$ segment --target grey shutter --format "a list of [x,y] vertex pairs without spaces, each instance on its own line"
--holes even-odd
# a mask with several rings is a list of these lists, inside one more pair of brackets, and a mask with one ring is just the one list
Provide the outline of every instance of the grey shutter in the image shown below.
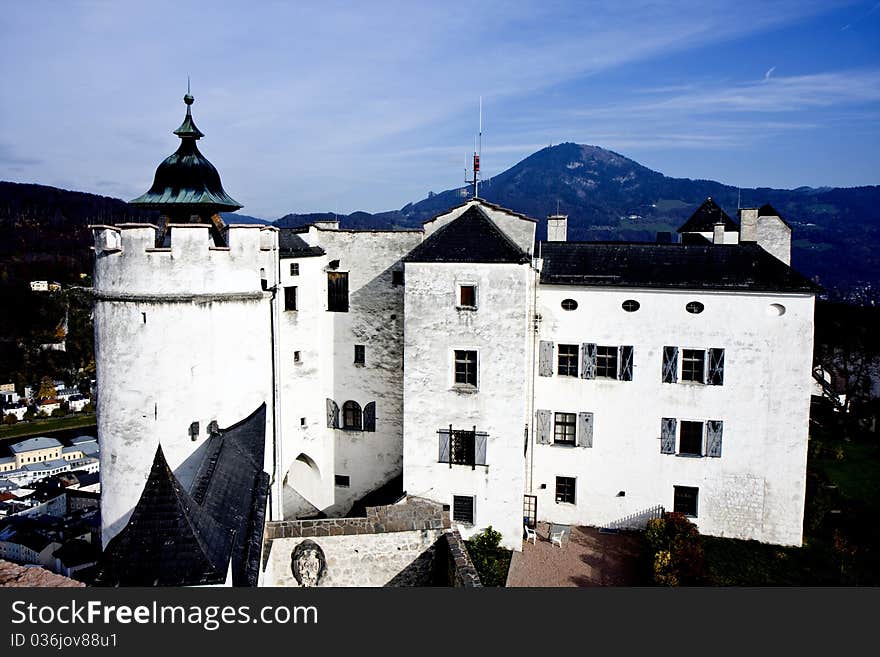
[[593,444],[593,412],[578,412],[577,442],[578,446],[586,448],[591,448]]
[[677,418],[661,418],[661,453],[666,454],[674,454],[676,442]]
[[552,412],[549,410],[537,410],[537,421],[536,442],[539,444],[552,444]]
[[595,379],[596,375],[596,344],[588,344],[586,343],[582,345],[582,370],[581,377],[585,379]]
[[708,370],[707,383],[710,385],[723,385],[724,377],[724,348],[710,348],[708,351]]
[[552,376],[553,370],[553,355],[554,343],[550,341],[540,341],[539,350],[539,376]]
[[475,465],[486,465],[488,434],[484,432],[477,432],[475,435]]
[[439,457],[438,461],[442,463],[448,463],[450,459],[450,433],[449,429],[442,429],[438,431],[439,441]]
[[663,346],[662,379],[663,383],[677,383],[678,356],[678,347],[674,346]]
[[633,346],[624,345],[619,348],[619,354],[620,370],[619,379],[623,381],[631,381],[633,376]]
[[326,399],[327,411],[327,428],[339,428],[339,408],[334,400],[328,398]]
[[721,457],[723,421],[710,421],[707,422],[707,442],[706,455],[710,457]]
[[376,402],[370,402],[364,406],[363,413],[363,431],[375,432],[376,428]]

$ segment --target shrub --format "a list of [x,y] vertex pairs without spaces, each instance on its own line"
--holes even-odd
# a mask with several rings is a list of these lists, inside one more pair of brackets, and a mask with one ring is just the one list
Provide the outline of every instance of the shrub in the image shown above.
[[3,423],[7,425],[13,425],[18,422],[17,416],[11,413],[5,415],[3,419]]
[[501,533],[489,526],[482,532],[465,543],[469,555],[479,575],[483,586],[505,586],[511,557],[511,551],[500,547]]
[[52,411],[51,416],[52,417],[63,417],[66,415],[65,411],[61,408],[57,408]]
[[705,580],[705,562],[698,528],[681,513],[664,513],[662,517],[650,520],[647,525],[645,536],[648,543],[651,556],[651,571],[655,583],[668,586],[703,584]]

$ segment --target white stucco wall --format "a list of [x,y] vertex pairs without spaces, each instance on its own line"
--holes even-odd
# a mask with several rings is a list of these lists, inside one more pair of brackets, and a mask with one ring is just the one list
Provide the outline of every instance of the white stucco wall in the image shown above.
[[[245,418],[266,401],[268,407],[266,467],[271,473],[271,368],[270,293],[261,290],[260,269],[265,270],[269,287],[275,282],[276,229],[229,227],[229,248],[211,247],[207,226],[191,225],[171,227],[171,249],[154,249],[155,228],[142,225],[122,225],[118,229],[96,228],[97,245],[111,243],[115,233],[121,250],[97,250],[95,269],[95,356],[101,393],[96,404],[102,479],[102,540],[105,545],[124,526],[140,496],[160,441],[170,467],[186,487],[191,484],[212,419],[222,428]],[[194,442],[187,431],[191,422],[199,422],[199,437]]]
[[[524,459],[524,431],[528,422],[528,383],[530,376],[529,321],[533,271],[529,264],[486,264],[406,263],[404,401],[404,487],[408,493],[452,506],[454,495],[474,496],[474,526],[458,525],[462,535],[466,537],[490,525],[502,533],[504,546],[521,550]],[[438,430],[449,427],[488,432],[487,465],[473,467],[439,462]],[[478,392],[462,392],[454,389],[454,351],[458,349],[478,350]],[[477,310],[457,309],[457,283],[477,284]]]
[[[534,435],[529,447],[534,450],[533,481],[540,519],[565,523],[604,525],[662,503],[667,510],[673,509],[673,485],[699,487],[697,526],[706,534],[797,545],[802,541],[813,330],[813,296],[801,295],[611,289],[543,285],[538,290],[538,312],[542,317],[539,339],[566,344],[632,345],[634,349],[633,381],[593,380],[557,376],[554,349],[554,376],[536,378],[536,409],[575,413],[585,411],[594,413],[593,448],[535,444]],[[723,420],[722,457],[701,459],[660,453],[660,426],[663,416],[686,420]],[[724,385],[714,386],[686,383],[662,384],[662,348],[666,345],[688,348],[725,348]],[[576,476],[576,505],[555,502],[555,476]],[[694,299],[706,305],[702,314],[688,314],[684,305]],[[634,314],[622,311],[621,302],[635,298],[642,306]],[[579,302],[576,311],[564,311],[559,304],[568,297]],[[780,316],[769,307],[772,303],[785,305],[786,312]]]

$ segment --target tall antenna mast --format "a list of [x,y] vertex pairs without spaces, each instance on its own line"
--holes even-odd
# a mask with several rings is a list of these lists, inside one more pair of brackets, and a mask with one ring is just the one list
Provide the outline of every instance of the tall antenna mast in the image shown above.
[[738,188],[738,203],[737,208],[738,210],[741,209],[741,188]]

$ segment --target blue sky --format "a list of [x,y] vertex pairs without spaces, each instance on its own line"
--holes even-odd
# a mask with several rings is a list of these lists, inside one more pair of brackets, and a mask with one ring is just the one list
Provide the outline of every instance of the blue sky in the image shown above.
[[220,171],[226,191],[246,206],[241,212],[271,219],[291,211],[385,211],[462,184],[466,156],[473,147],[479,96],[483,96],[483,175],[497,174],[541,147],[567,141],[605,146],[667,175],[711,179],[745,187],[850,186],[880,183],[880,2],[825,2],[820,0],[655,2],[477,2],[437,3],[233,2],[31,2],[4,4],[0,33],[0,179],[45,184],[131,199],[149,188],[156,165],[176,148],[188,73],[192,76],[195,121],[206,135],[199,147]]

